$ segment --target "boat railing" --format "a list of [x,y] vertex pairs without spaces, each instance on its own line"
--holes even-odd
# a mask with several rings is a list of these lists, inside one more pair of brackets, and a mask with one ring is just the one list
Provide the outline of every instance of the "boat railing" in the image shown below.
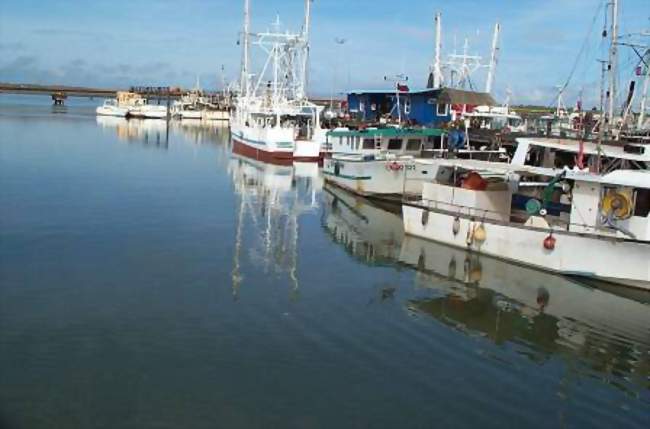
[[[512,220],[517,218],[517,214],[512,212],[512,210],[508,213],[462,205],[451,202],[423,198],[420,194],[405,194],[402,199],[403,204],[433,210],[457,217],[469,218],[473,221],[533,230],[538,230],[550,232],[558,232],[560,231],[572,234],[584,236],[596,236],[600,238],[607,238],[617,240],[622,240],[624,239],[615,235],[615,231],[611,231],[611,235],[605,232],[597,226],[567,221],[560,218],[554,218],[551,224],[547,217],[539,216],[547,222],[548,227],[535,226],[526,224],[527,219],[523,221],[519,220]],[[508,221],[500,220],[487,216],[489,215],[508,216]],[[572,227],[579,228],[589,232],[575,232],[571,231]]]

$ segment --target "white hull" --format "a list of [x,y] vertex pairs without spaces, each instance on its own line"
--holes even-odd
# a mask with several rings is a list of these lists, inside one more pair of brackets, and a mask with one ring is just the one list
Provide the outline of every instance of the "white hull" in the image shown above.
[[164,106],[146,105],[144,106],[136,107],[129,110],[129,116],[136,118],[153,119],[165,119],[167,116],[167,108]]
[[314,160],[318,160],[320,153],[320,144],[314,141],[306,140],[294,140],[294,131],[292,128],[272,127],[252,127],[236,123],[231,125],[231,133],[234,140],[241,145],[246,147],[249,152],[261,153],[268,157],[283,159]]
[[183,120],[184,119],[197,120],[201,120],[202,118],[202,112],[200,111],[181,111],[176,114],[176,115],[179,119]]
[[203,119],[211,121],[229,121],[230,119],[230,114],[228,111],[224,110],[207,110],[203,112]]
[[[465,217],[458,217],[460,228],[457,234],[453,234],[453,225],[456,214],[432,209],[426,210],[417,206],[403,205],[403,216],[405,232],[412,235],[489,255],[540,269],[568,275],[587,277],[644,289],[650,290],[650,244],[618,239],[602,238],[555,230],[552,235],[556,238],[555,250],[546,250],[542,244],[549,234],[549,230],[529,227],[517,227],[487,220],[482,224],[485,231],[486,238],[484,243],[470,242],[472,233],[482,223]],[[425,211],[429,213],[425,223],[422,215]]]
[[[581,345],[593,330],[601,335],[616,336],[644,343],[647,339],[647,328],[650,323],[650,313],[646,305],[627,297],[629,291],[618,289],[622,296],[590,287],[572,279],[539,270],[505,262],[498,259],[410,236],[403,236],[402,219],[397,215],[380,209],[367,202],[341,190],[326,186],[324,197],[326,204],[324,223],[332,239],[344,246],[346,250],[367,264],[375,264],[384,261],[405,265],[415,269],[415,286],[435,290],[434,297],[447,296],[457,304],[461,301],[471,302],[482,292],[474,286],[498,292],[493,305],[510,311],[514,310],[531,320],[541,314],[551,315],[558,318],[557,331],[562,338],[574,345]],[[469,317],[476,320],[482,318],[484,313],[469,312]]]
[[431,178],[428,167],[423,168],[410,160],[382,160],[366,161],[337,158],[326,158],[323,165],[323,173],[326,180],[350,191],[364,196],[398,194],[422,194],[422,181],[414,179],[420,177],[424,180]]
[[129,113],[129,109],[120,107],[110,106],[100,106],[96,108],[96,114],[100,116],[126,117]]

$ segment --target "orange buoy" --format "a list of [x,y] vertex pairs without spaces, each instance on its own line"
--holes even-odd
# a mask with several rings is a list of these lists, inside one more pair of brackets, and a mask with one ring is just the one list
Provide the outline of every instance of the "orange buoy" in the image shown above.
[[473,172],[468,173],[467,177],[463,180],[462,184],[462,188],[467,189],[481,191],[486,190],[488,184],[486,180],[482,178],[480,174],[476,172],[472,171]]
[[554,250],[556,242],[555,236],[554,238],[551,232],[543,241],[543,245],[546,250]]

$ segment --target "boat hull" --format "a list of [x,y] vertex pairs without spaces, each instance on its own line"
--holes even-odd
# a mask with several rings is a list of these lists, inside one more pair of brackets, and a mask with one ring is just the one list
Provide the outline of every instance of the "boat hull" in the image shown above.
[[[544,242],[549,235],[549,230],[529,227],[520,227],[487,220],[483,222],[446,211],[405,204],[403,208],[404,229],[407,234],[462,248],[544,270],[562,274],[596,279],[642,289],[650,290],[650,243],[601,237],[590,236],[562,231],[554,231],[555,244],[553,250],[545,249]],[[480,243],[472,237],[478,226],[482,226],[485,232],[485,240]],[[457,233],[453,234],[455,220],[458,226]]]
[[420,195],[422,191],[422,181],[433,176],[429,173],[430,168],[420,166],[410,160],[348,160],[336,158],[325,158],[323,165],[323,172],[325,180],[359,195],[368,196],[406,194]]
[[146,106],[144,107],[134,108],[129,110],[128,116],[136,118],[149,119],[167,119],[167,111],[166,107],[162,106]]
[[198,120],[202,119],[202,112],[200,111],[182,111],[177,114],[177,115],[179,119],[184,120],[182,119]]
[[231,127],[231,134],[234,144],[233,148],[243,155],[268,162],[289,162],[293,161],[314,162],[318,162],[320,158],[320,145],[312,141],[293,141],[293,129],[275,128],[254,128],[245,126],[241,127],[235,125]]
[[230,114],[228,111],[214,110],[209,110],[202,112],[205,114],[204,115],[203,119],[211,121],[229,121],[230,119]]
[[124,117],[125,117],[129,114],[129,110],[126,108],[114,107],[110,107],[100,106],[96,108],[96,114],[100,116]]

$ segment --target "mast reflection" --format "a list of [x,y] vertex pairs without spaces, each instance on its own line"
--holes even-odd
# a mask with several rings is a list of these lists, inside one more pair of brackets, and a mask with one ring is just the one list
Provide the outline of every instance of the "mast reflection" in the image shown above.
[[242,249],[246,249],[251,262],[268,273],[286,275],[290,281],[292,298],[296,298],[300,287],[298,275],[298,248],[300,229],[299,218],[308,213],[317,213],[319,206],[319,196],[322,186],[317,163],[295,163],[291,165],[275,165],[252,159],[233,153],[229,163],[229,170],[238,200],[238,206],[232,276],[232,295],[237,300],[244,280],[242,273]]

